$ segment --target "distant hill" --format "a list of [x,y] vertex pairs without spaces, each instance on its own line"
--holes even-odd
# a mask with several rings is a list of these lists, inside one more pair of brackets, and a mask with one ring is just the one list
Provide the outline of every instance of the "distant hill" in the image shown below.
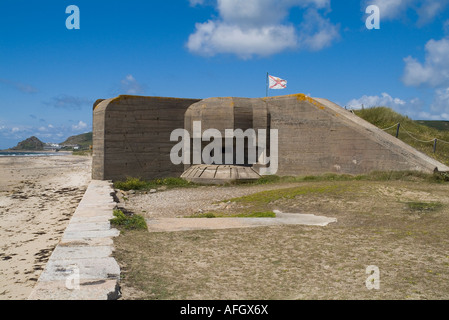
[[13,148],[11,148],[11,150],[22,151],[40,151],[44,150],[44,143],[34,136],[31,137],[21,142],[19,142],[17,146]]
[[61,146],[70,145],[78,145],[83,149],[89,149],[89,148],[93,143],[93,134],[94,133],[90,132],[74,136],[69,137],[68,139],[61,143],[60,144]]
[[449,131],[449,121],[434,121],[418,120],[420,121],[416,121],[420,124],[443,131]]

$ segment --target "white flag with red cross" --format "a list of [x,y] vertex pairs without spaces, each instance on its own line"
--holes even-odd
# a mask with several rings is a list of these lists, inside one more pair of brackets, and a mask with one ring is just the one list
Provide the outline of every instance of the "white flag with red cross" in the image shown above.
[[278,77],[276,77],[269,75],[269,89],[286,89],[287,87],[287,80],[282,79]]

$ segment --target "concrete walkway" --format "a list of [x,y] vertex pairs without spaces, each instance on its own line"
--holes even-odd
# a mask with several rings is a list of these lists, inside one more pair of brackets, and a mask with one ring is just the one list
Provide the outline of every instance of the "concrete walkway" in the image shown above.
[[283,213],[279,211],[274,211],[276,214],[276,218],[172,218],[148,219],[147,222],[149,232],[170,232],[179,231],[202,230],[228,229],[235,228],[244,228],[270,226],[283,225],[297,225],[320,226],[326,226],[330,223],[336,222],[337,218],[331,218],[309,214]]
[[61,241],[53,252],[46,266],[28,300],[106,300],[117,299],[120,294],[119,288],[120,270],[119,266],[111,255],[113,250],[113,237],[119,236],[119,231],[110,227],[109,221],[113,216],[113,209],[117,206],[111,195],[114,191],[110,182],[93,180],[89,185],[66,230]]

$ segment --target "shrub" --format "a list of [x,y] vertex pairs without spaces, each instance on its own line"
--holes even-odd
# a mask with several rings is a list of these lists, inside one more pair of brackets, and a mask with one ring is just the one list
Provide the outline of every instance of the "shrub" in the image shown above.
[[120,181],[114,182],[114,188],[119,189],[126,191],[133,190],[141,190],[146,188],[147,186],[147,182],[140,180],[140,178],[135,178],[129,177],[124,181]]
[[120,210],[114,210],[113,214],[115,218],[111,219],[110,221],[112,225],[128,230],[147,230],[147,225],[145,220],[142,216],[133,214],[132,215],[128,215],[124,213]]

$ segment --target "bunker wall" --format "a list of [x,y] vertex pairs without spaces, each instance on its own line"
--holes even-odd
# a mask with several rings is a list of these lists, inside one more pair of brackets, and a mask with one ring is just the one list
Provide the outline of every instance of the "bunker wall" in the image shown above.
[[374,171],[391,171],[414,170],[432,173],[435,167],[446,168],[442,164],[419,152],[392,136],[375,127],[344,109],[323,100],[319,102],[303,95],[293,95],[266,99],[271,118],[271,129],[279,129],[279,168],[278,175],[303,175],[329,173],[364,174]]
[[122,180],[128,177],[139,177],[143,179],[152,179],[168,177],[178,177],[184,172],[184,167],[173,165],[170,159],[170,151],[177,142],[170,142],[170,135],[174,129],[184,129],[184,115],[189,106],[200,100],[192,99],[162,98],[157,97],[120,96],[114,99],[104,100],[95,107],[93,114],[94,119],[93,123],[94,141],[92,178],[102,180]]

